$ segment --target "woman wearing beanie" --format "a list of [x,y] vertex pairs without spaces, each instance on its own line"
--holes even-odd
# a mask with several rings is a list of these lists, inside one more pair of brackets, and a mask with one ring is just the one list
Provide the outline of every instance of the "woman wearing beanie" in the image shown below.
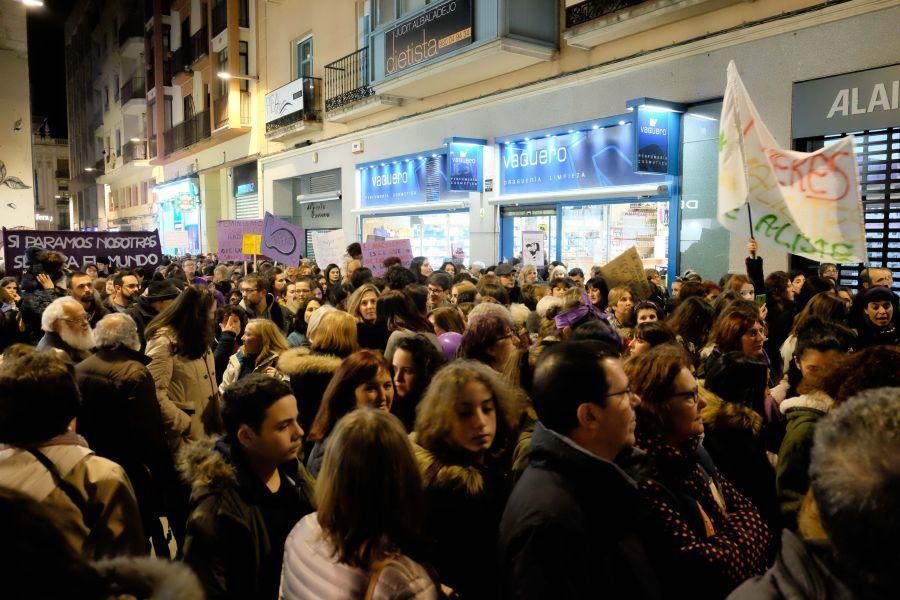
[[858,333],[857,348],[862,348],[874,345],[895,345],[900,344],[900,331],[896,326],[894,317],[898,309],[897,296],[886,286],[877,286],[869,289],[864,293],[860,305],[863,312],[858,320],[860,324]]

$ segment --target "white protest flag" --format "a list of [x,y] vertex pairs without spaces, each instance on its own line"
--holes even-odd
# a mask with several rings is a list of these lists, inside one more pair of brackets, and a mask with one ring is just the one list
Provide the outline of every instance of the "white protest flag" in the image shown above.
[[847,136],[814,153],[797,152],[780,148],[760,117],[732,61],[727,70],[728,77],[720,125],[718,199],[718,220],[725,228],[738,235],[748,235],[748,209],[751,213],[753,233],[758,241],[774,245],[788,252],[821,262],[863,262],[867,260],[865,233],[853,136]]

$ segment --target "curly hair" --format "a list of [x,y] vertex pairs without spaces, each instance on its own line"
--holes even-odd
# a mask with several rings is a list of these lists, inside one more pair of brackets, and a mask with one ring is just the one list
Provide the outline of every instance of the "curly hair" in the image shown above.
[[501,375],[482,363],[472,360],[457,360],[443,367],[434,377],[418,407],[415,425],[417,443],[432,452],[451,452],[455,447],[451,437],[451,431],[456,414],[457,405],[467,385],[474,382],[481,383],[491,392],[497,412],[497,432],[491,449],[492,453],[502,453],[516,440],[523,411],[523,401],[521,393],[504,381]]
[[900,387],[900,371],[897,367],[900,363],[900,347],[883,345],[868,347],[858,352],[845,355],[821,376],[819,388],[833,399],[836,404],[841,404],[863,390],[885,387]]
[[652,348],[648,351],[633,358],[625,363],[624,368],[634,392],[642,399],[636,410],[638,427],[644,435],[662,434],[669,424],[667,415],[675,380],[682,370],[691,368],[690,359],[682,348],[673,344],[665,344]]

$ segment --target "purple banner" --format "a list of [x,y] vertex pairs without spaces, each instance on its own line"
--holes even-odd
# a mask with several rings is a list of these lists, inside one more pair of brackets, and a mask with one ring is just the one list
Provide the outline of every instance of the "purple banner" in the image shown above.
[[25,251],[30,247],[39,246],[48,250],[58,251],[67,258],[67,269],[83,269],[86,264],[96,264],[98,258],[108,258],[111,271],[116,268],[127,268],[158,267],[162,261],[161,246],[157,229],[151,232],[84,232],[21,230],[9,230],[3,227],[3,248],[7,272],[15,272],[26,268]]
[[244,234],[263,234],[263,220],[257,219],[255,220],[223,220],[217,221],[217,233],[218,247],[217,256],[220,261],[252,261],[254,256],[242,254],[242,243]]
[[298,266],[302,255],[304,237],[302,228],[266,212],[264,216],[261,249],[264,254],[289,266]]

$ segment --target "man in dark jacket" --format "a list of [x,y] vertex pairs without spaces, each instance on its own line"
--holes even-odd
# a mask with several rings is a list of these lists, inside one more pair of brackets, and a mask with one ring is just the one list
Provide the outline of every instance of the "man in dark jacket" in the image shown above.
[[135,322],[140,342],[140,351],[144,350],[146,343],[144,332],[150,321],[175,300],[180,293],[179,289],[169,280],[151,281],[143,295],[139,296],[136,302],[125,311]]
[[273,294],[269,293],[262,278],[256,275],[250,275],[241,279],[239,286],[243,298],[239,305],[247,312],[249,319],[260,318],[272,320],[286,336],[291,324],[291,319],[289,314],[277,301]]
[[297,404],[289,386],[275,378],[254,373],[226,389],[222,414],[225,427],[225,437],[187,446],[181,456],[180,465],[184,478],[192,483],[191,508],[184,553],[185,560],[199,576],[209,599],[236,598],[272,599],[277,598],[285,539],[292,528],[302,517],[313,511],[313,480],[297,458],[303,432],[299,425]]
[[96,352],[76,366],[76,375],[82,398],[77,424],[78,432],[85,438],[96,453],[115,462],[124,468],[134,488],[146,532],[154,537],[154,543],[166,545],[158,519],[161,503],[155,491],[176,481],[174,467],[163,431],[162,419],[152,376],[146,366],[151,361],[139,351],[140,345],[134,321],[123,313],[105,315],[94,329]]
[[565,342],[543,352],[535,371],[532,398],[540,421],[536,424],[530,450],[530,462],[513,491],[500,523],[499,553],[505,598],[524,599],[563,598],[574,600],[600,597],[641,599],[661,597],[658,583],[637,532],[641,518],[637,511],[636,483],[629,473],[640,458],[633,449],[635,420],[634,408],[641,402],[632,392],[620,361],[609,354],[604,345],[594,342]]
[[109,312],[105,307],[100,299],[99,294],[93,288],[93,281],[90,276],[85,273],[76,271],[69,275],[67,283],[67,294],[79,301],[84,309],[88,316],[91,327],[93,327]]

